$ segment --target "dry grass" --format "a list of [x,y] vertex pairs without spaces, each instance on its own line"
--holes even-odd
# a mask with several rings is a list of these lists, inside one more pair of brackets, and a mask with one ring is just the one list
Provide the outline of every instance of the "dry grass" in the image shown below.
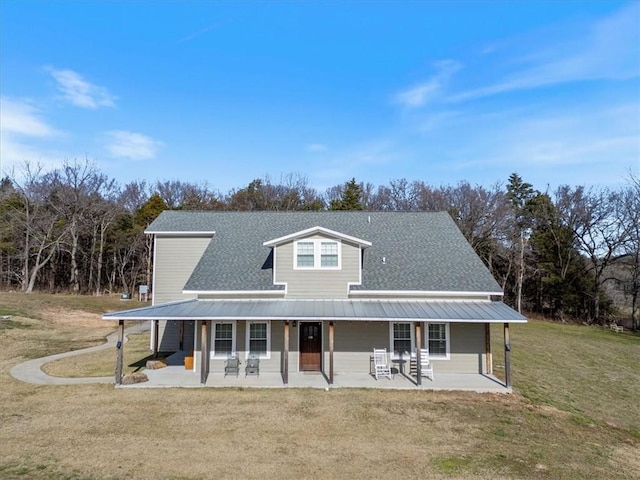
[[[116,354],[115,349],[111,348],[77,356],[69,357],[45,364],[42,368],[49,375],[61,377],[98,377],[114,375]],[[128,336],[129,340],[123,352],[123,373],[126,374],[142,370],[145,366],[147,360],[154,358],[150,352],[150,333],[134,334]]]
[[[7,374],[11,366],[29,356],[94,343],[108,331],[97,318],[95,324],[69,329],[67,324],[49,319],[17,316],[12,319],[17,325],[0,331],[0,478],[59,479],[92,479],[333,478],[403,477],[407,478],[637,478],[640,472],[637,450],[640,441],[631,420],[624,422],[625,415],[608,425],[590,396],[584,397],[581,416],[548,393],[536,398],[531,382],[533,366],[520,365],[527,349],[545,352],[545,324],[513,329],[514,382],[527,396],[366,390],[246,389],[116,389],[108,385],[66,386],[33,386],[16,381]],[[568,334],[563,341],[567,358],[574,358],[583,339]],[[619,347],[626,351],[626,340],[617,337],[598,358],[606,363]],[[592,380],[606,383],[610,391],[627,382],[611,376]],[[617,403],[618,408],[633,414],[636,403],[626,398]],[[636,372],[625,363],[619,368],[622,376]],[[580,396],[572,382],[565,387],[571,396]],[[551,325],[548,335],[559,336]],[[4,305],[5,294],[0,294],[0,305]]]

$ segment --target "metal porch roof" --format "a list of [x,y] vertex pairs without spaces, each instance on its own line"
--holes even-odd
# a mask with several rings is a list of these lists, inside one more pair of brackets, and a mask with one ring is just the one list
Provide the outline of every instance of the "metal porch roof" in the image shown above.
[[102,318],[106,320],[172,320],[176,321],[203,320],[225,321],[234,320],[276,320],[319,321],[324,320],[347,321],[430,321],[494,323],[526,323],[526,318],[500,301],[445,301],[423,300],[391,300],[365,299],[361,300],[289,299],[216,300],[190,300],[104,314]]

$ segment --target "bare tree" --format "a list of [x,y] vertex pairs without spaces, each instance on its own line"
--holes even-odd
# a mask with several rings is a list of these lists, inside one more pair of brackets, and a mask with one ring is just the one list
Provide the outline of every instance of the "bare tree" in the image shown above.
[[569,226],[574,233],[579,251],[583,254],[589,263],[589,272],[592,277],[592,286],[590,294],[593,302],[593,320],[600,321],[601,289],[605,283],[615,278],[607,275],[608,267],[620,257],[623,247],[628,240],[630,227],[620,220],[623,216],[623,205],[621,193],[606,189],[585,191],[583,187],[572,188],[567,186],[559,187],[557,194],[559,210],[564,217],[565,224]]
[[624,294],[631,298],[631,306],[632,328],[636,332],[640,326],[639,320],[640,274],[640,178],[631,174],[629,178],[629,186],[621,192],[622,197],[621,199],[622,203],[620,211],[620,222],[624,224],[628,227],[628,236],[622,248],[622,252],[621,263],[624,270],[621,282],[624,287]]
[[[98,297],[102,294],[102,281],[104,261],[104,255],[108,234],[113,228],[119,215],[123,215],[123,209],[121,205],[118,201],[120,191],[116,184],[110,181],[105,187],[103,194],[103,198],[99,199],[94,206],[94,210],[91,219],[93,228],[92,243],[92,253],[91,272],[93,272],[93,265],[96,264],[96,272],[94,282],[90,274],[89,285],[89,289],[95,292]],[[97,242],[97,252],[94,250]],[[93,260],[95,256],[95,263]]]
[[148,201],[153,191],[144,180],[130,182],[124,185],[121,190],[116,202],[120,204],[123,209],[133,215],[144,203]]
[[33,291],[41,270],[49,263],[67,234],[67,230],[61,225],[60,216],[51,206],[51,186],[56,180],[55,173],[42,174],[42,166],[32,166],[29,162],[25,162],[20,176],[21,182],[16,175],[12,175],[12,182],[20,200],[15,206],[13,213],[13,217],[22,232],[22,266],[20,279],[22,291],[29,293]]
[[[59,172],[54,177],[51,205],[65,221],[69,240],[70,267],[69,282],[73,292],[79,293],[81,289],[80,266],[79,256],[94,258],[87,252],[83,251],[82,236],[98,232],[96,228],[92,233],[88,228],[92,221],[92,217],[102,213],[96,208],[104,197],[104,190],[108,191],[113,188],[114,182],[98,171],[95,165],[86,159],[82,161],[65,162]],[[92,240],[95,246],[95,235]]]

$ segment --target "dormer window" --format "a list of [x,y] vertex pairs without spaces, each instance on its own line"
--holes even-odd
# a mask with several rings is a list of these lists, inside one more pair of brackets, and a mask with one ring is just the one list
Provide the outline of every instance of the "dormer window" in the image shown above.
[[304,242],[297,242],[297,261],[296,266],[299,268],[314,268],[314,243],[306,241]]
[[339,241],[321,239],[305,239],[296,241],[294,250],[295,254],[295,269],[340,269],[341,261],[340,262],[341,244]]
[[321,268],[338,268],[338,243],[334,241],[323,241],[320,243],[321,261]]

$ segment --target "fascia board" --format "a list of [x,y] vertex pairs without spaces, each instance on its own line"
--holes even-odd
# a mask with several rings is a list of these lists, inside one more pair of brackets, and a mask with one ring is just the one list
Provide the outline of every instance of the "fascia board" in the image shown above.
[[203,295],[270,295],[281,296],[285,294],[285,290],[218,290],[183,290],[182,293],[192,295],[192,294]]
[[164,236],[196,236],[209,237],[215,236],[216,232],[214,231],[165,231],[149,230],[145,230],[144,233],[146,234]]
[[315,233],[323,233],[329,236],[341,239],[341,240],[356,244],[362,247],[368,247],[372,245],[372,243],[362,239],[348,235],[322,227],[317,226],[304,230],[300,231],[268,241],[264,242],[262,246],[272,247],[288,241],[303,237]]
[[504,292],[484,292],[462,291],[441,291],[395,290],[352,290],[348,293],[353,297],[360,296],[382,296],[386,297],[390,296],[403,297],[417,296],[422,297],[458,297],[503,296]]

